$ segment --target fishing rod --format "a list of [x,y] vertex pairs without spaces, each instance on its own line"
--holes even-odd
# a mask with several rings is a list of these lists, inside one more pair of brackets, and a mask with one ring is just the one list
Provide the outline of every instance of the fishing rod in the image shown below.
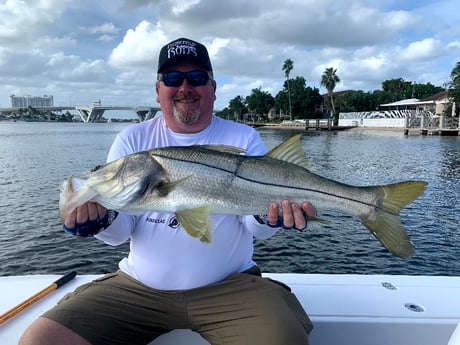
[[75,277],[77,273],[76,271],[71,271],[73,272],[68,273],[49,285],[45,288],[36,293],[1,315],[0,316],[0,326],[5,322],[18,314],[28,307],[35,303],[49,294],[53,291],[59,288],[71,280]]

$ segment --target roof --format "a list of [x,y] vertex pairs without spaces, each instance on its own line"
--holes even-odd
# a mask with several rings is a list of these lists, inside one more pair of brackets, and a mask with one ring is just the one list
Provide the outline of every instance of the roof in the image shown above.
[[390,103],[384,104],[379,105],[382,106],[387,107],[396,106],[401,106],[414,105],[418,104],[419,100],[420,99],[412,98],[410,99],[406,99]]

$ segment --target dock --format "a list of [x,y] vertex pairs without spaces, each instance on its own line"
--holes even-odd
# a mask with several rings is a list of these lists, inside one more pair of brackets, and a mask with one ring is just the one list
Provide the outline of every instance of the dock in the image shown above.
[[460,136],[460,126],[458,117],[454,117],[441,115],[442,116],[435,116],[429,117],[425,116],[415,117],[406,117],[406,125],[404,129],[404,135],[411,135],[415,134],[422,135],[429,135],[452,136]]
[[262,127],[269,128],[284,128],[289,129],[312,130],[327,130],[331,131],[344,130],[357,127],[358,126],[334,126],[332,119],[302,119],[300,120],[285,120],[280,123],[267,123],[262,125]]

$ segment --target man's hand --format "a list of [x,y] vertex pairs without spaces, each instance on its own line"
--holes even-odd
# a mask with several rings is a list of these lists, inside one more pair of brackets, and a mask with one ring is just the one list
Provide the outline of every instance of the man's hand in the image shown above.
[[78,224],[82,224],[88,221],[94,221],[97,219],[102,219],[105,217],[107,210],[102,206],[96,203],[88,202],[78,207],[67,216],[64,222],[64,226],[68,228],[74,228]]
[[[296,203],[291,202],[285,199],[281,201],[281,206],[282,216],[279,220],[279,211],[280,205],[276,203],[271,203],[268,210],[267,219],[269,225],[275,225],[277,224],[282,227],[287,229],[294,228],[298,230],[303,230],[307,227],[307,223],[305,218],[305,214],[311,217],[316,217],[316,210],[310,202],[304,201],[300,206]],[[282,224],[278,224],[281,220]]]
[[66,217],[63,227],[63,230],[74,235],[85,237],[94,235],[111,225],[111,224],[118,214],[116,211],[108,210],[96,203],[88,202],[78,207]]

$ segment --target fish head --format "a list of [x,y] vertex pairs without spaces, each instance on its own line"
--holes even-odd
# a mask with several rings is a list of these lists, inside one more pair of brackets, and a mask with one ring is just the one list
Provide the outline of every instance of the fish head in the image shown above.
[[139,203],[146,193],[152,194],[153,190],[159,195],[164,194],[165,186],[169,181],[166,171],[159,162],[146,152],[139,152],[102,165],[97,166],[85,173],[75,176],[71,176],[61,184],[61,191],[59,204],[61,217],[63,219],[77,207],[89,201],[96,202],[108,209],[124,211],[131,209],[133,205]]

